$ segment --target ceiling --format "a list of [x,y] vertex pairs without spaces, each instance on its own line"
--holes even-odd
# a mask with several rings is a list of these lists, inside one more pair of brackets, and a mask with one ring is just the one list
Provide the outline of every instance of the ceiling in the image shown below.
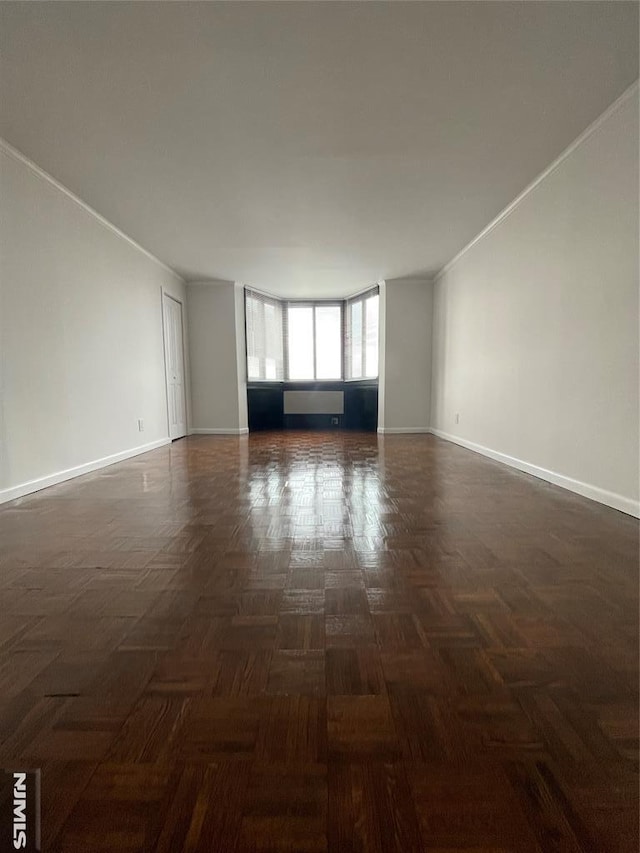
[[620,2],[254,2],[195,3],[5,2],[0,4],[0,134],[139,243],[189,280],[231,278],[281,295],[344,295],[383,278],[436,273],[638,77],[638,4]]

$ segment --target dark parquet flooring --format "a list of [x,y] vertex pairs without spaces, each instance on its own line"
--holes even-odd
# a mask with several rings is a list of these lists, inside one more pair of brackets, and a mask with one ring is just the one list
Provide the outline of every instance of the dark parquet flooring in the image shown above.
[[430,436],[292,433],[228,437],[194,437],[0,507],[0,768],[41,767],[43,851],[222,851],[433,853],[632,852],[638,845],[638,528],[635,520]]

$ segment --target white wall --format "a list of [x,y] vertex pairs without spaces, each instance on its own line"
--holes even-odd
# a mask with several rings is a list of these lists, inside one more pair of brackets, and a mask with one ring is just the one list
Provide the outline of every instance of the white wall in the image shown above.
[[457,259],[435,285],[432,421],[435,430],[471,447],[495,453],[505,461],[628,512],[638,513],[638,228],[638,108],[637,89],[608,112],[585,137],[490,230]]
[[[0,389],[0,501],[9,499],[101,464],[168,440],[168,432],[163,343],[161,287],[184,302],[185,290],[182,280],[102,220],[18,154],[2,147],[0,151],[0,324],[2,365]],[[138,432],[137,418],[144,418],[144,432]]]
[[378,432],[427,432],[430,424],[430,404],[433,286],[431,281],[424,279],[394,279],[380,284],[380,362],[378,424]]
[[230,281],[210,281],[190,284],[187,289],[187,310],[189,334],[192,399],[192,433],[243,433],[247,431],[246,387],[245,373],[246,361],[244,342],[244,308],[242,287]]

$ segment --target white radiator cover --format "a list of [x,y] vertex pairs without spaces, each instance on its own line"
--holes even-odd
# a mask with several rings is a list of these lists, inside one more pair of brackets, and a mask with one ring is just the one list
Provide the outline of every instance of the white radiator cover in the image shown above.
[[344,414],[344,391],[331,391],[303,390],[301,391],[284,391],[284,414]]

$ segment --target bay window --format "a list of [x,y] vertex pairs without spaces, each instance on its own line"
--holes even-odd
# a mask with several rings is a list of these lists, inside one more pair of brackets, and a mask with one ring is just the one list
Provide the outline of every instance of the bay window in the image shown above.
[[352,380],[377,378],[378,368],[378,288],[359,297],[342,301],[294,301],[280,300],[245,289],[245,304],[247,356],[247,377],[249,381],[280,381],[303,382]]

